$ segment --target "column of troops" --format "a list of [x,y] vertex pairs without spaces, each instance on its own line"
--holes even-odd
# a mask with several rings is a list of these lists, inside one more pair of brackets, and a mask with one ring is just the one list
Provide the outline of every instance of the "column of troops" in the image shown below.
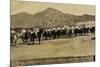
[[39,41],[39,45],[42,39],[43,40],[47,40],[60,38],[64,37],[69,38],[67,37],[81,36],[85,36],[95,34],[95,28],[94,24],[88,25],[90,24],[85,25],[85,24],[81,25],[75,25],[69,26],[67,25],[63,26],[59,27],[61,26],[50,28],[39,28],[39,26],[38,26],[31,28],[23,28],[18,31],[19,30],[13,29],[11,27],[10,34],[11,44],[17,45],[15,44],[17,44],[17,40],[20,39],[22,39],[22,41],[24,44],[28,44],[29,43],[34,44],[35,41]]

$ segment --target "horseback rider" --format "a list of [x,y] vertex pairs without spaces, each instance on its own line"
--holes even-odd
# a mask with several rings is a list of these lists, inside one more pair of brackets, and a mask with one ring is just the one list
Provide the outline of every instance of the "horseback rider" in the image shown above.
[[10,33],[11,33],[11,37],[10,35],[11,39],[11,43],[14,43],[12,44],[16,45],[18,38],[18,36],[15,30],[13,28]]
[[34,29],[36,37],[36,38],[39,42],[39,45],[41,40],[42,29],[39,29],[39,27],[37,25]]

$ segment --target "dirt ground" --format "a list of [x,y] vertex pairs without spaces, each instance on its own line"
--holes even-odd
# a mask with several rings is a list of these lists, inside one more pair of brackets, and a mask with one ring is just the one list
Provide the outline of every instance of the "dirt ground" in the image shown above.
[[37,43],[33,45],[29,45],[21,44],[22,45],[17,44],[17,46],[11,46],[11,60],[15,61],[22,60],[41,58],[48,58],[57,57],[61,57],[76,56],[84,56],[95,55],[95,40],[91,40],[91,37],[87,36],[78,36],[78,37],[62,38],[51,40],[47,40],[41,41],[41,42],[40,46],[37,42],[34,43]]

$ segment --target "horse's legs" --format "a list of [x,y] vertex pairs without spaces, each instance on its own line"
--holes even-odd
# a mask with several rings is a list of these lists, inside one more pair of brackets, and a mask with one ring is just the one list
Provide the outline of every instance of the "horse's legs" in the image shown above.
[[11,43],[13,43],[13,39],[11,39]]
[[35,40],[33,37],[32,39],[33,45]]
[[14,40],[13,43],[15,47],[17,43],[17,40]]
[[23,45],[25,43],[25,39],[23,38],[22,37]]
[[15,47],[17,43],[17,40],[15,40]]
[[40,40],[42,39],[38,38],[39,43],[40,45]]

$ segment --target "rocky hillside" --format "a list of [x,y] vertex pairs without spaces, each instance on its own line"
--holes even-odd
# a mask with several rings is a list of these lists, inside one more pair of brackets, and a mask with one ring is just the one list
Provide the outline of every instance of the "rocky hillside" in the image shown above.
[[37,13],[33,15],[23,12],[18,14],[12,15],[11,16],[11,27],[35,27],[33,26],[38,25],[42,27],[48,27],[59,26],[67,24],[74,24],[80,22],[91,21],[95,21],[95,16],[86,14],[79,16],[74,15],[70,14],[65,14],[62,12],[58,10],[51,8],[47,8],[47,9],[39,13]]

